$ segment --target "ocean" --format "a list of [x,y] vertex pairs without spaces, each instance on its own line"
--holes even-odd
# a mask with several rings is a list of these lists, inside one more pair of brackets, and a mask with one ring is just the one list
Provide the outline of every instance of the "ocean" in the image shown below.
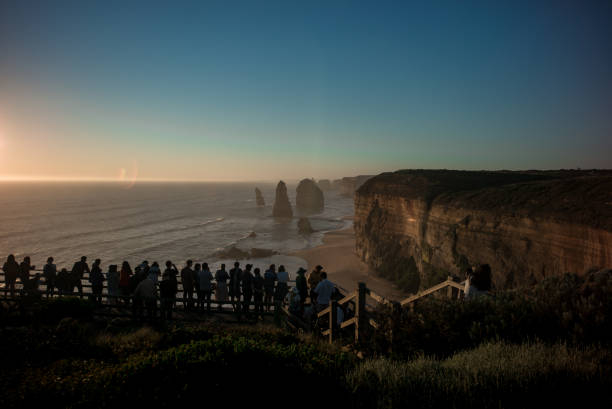
[[[268,263],[285,264],[290,272],[305,264],[302,259],[284,256],[293,251],[319,245],[325,232],[350,226],[350,222],[343,218],[353,215],[353,200],[334,192],[325,192],[325,211],[309,217],[312,226],[317,232],[307,236],[299,235],[297,227],[297,215],[289,222],[281,222],[271,217],[276,183],[138,183],[131,185],[116,183],[39,182],[0,182],[0,257],[3,261],[10,252],[20,261],[28,254],[37,268],[42,267],[47,257],[53,256],[58,268],[69,267],[84,254],[90,264],[96,258],[101,258],[103,268],[127,260],[133,267],[144,260],[157,261],[161,264],[170,259],[179,267],[188,259],[211,264],[211,271],[222,262],[230,263],[235,260],[224,260],[211,256],[217,251],[235,246],[241,249],[261,248],[277,251],[279,255],[248,261],[256,266],[266,268]],[[266,202],[266,207],[257,207],[255,201],[255,186],[261,190]],[[290,202],[295,205],[295,185],[287,184]],[[253,231],[256,237],[249,237]]]

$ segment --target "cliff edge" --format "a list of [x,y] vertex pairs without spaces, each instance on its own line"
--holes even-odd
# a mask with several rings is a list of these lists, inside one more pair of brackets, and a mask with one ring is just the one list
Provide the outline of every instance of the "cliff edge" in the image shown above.
[[502,288],[531,284],[547,276],[573,272],[580,274],[595,269],[612,267],[612,171],[528,171],[522,172],[494,171],[403,170],[377,176],[364,183],[355,193],[355,218],[356,250],[361,258],[384,276],[396,281],[406,291],[416,291],[443,280],[449,273],[461,275],[467,266],[487,263],[491,265],[495,287]]

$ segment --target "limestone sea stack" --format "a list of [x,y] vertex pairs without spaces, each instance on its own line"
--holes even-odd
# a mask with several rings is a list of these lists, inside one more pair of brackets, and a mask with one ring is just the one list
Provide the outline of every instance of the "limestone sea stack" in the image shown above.
[[260,189],[256,187],[255,190],[256,202],[257,206],[265,206],[265,202],[264,198]]
[[301,217],[298,221],[297,225],[298,227],[298,232],[301,234],[305,234],[307,235],[313,233],[314,231],[310,223],[308,218],[304,217]]
[[528,171],[520,172],[500,171],[404,170],[379,175],[367,181],[355,194],[355,219],[356,249],[359,256],[382,275],[401,281],[408,271],[419,275],[422,289],[443,280],[450,273],[461,277],[468,266],[489,264],[492,269],[494,285],[499,289],[533,284],[549,276],[557,276],[569,272],[580,274],[612,267],[612,171]]
[[279,181],[278,186],[277,184],[275,199],[273,207],[273,216],[279,218],[290,218],[294,215],[292,209],[287,193],[287,187],[283,181]]
[[297,187],[296,192],[297,192],[296,199],[296,209],[303,214],[308,214],[321,213],[324,208],[324,198],[322,190],[317,185],[313,179],[303,179]]

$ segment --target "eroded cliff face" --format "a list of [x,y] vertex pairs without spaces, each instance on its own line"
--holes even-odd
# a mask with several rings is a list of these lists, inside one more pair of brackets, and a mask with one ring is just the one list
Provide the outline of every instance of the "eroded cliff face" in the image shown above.
[[583,172],[469,172],[447,171],[401,171],[391,174],[383,174],[369,181],[355,193],[355,226],[357,251],[361,258],[382,274],[404,284],[405,289],[412,291],[436,283],[451,273],[459,275],[469,265],[488,263],[492,268],[494,285],[499,288],[530,284],[547,276],[569,272],[584,273],[590,270],[612,266],[612,175],[605,172],[590,174]]

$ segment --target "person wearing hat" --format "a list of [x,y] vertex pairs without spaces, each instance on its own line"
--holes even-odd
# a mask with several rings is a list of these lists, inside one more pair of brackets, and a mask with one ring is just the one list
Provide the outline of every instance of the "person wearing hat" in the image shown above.
[[304,268],[300,267],[297,272],[296,283],[296,288],[299,294],[300,298],[300,311],[303,312],[304,304],[308,291],[307,285],[307,281],[305,275],[306,271]]
[[311,303],[314,304],[316,298],[316,294],[314,290],[317,286],[321,280],[320,274],[323,268],[321,265],[317,265],[313,271],[310,274],[307,281],[310,292]]

